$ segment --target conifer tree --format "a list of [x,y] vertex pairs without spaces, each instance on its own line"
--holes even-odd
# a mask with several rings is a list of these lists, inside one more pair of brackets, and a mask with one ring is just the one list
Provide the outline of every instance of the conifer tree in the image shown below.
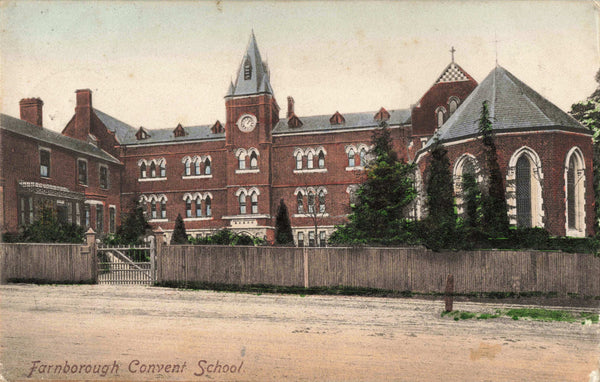
[[502,236],[508,233],[509,225],[503,179],[499,164],[492,125],[489,115],[489,107],[487,101],[483,101],[481,112],[481,117],[479,121],[479,130],[485,150],[485,162],[488,173],[488,184],[487,191],[482,197],[482,227],[487,234],[494,236]]
[[141,243],[146,232],[151,227],[147,220],[142,207],[136,198],[133,203],[133,208],[126,214],[117,230],[114,240],[114,244],[137,245]]
[[281,198],[276,217],[275,228],[275,240],[276,244],[284,245],[293,244],[293,236],[291,224],[287,207],[283,200]]
[[176,217],[175,225],[170,244],[172,245],[183,244],[188,244],[188,239],[184,222],[181,214],[178,214],[177,219]]
[[462,193],[464,213],[464,222],[467,227],[475,228],[479,226],[480,220],[480,210],[481,194],[477,180],[474,174],[468,172],[463,174],[462,179]]

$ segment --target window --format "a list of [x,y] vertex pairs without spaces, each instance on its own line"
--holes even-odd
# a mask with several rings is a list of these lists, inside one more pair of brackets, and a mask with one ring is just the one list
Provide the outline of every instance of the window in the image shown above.
[[298,152],[296,156],[296,169],[300,170],[302,169],[303,161],[303,157],[302,153]]
[[85,223],[85,227],[88,228],[90,227],[90,219],[91,221],[90,214],[90,207],[87,203],[84,208],[84,215]]
[[186,216],[187,218],[191,218],[192,216],[192,212],[191,199],[186,199]]
[[142,178],[146,178],[147,176],[147,168],[145,163],[142,163],[140,167],[140,177]]
[[207,196],[205,200],[206,214],[207,218],[208,217],[212,216],[211,204],[211,200],[210,196]]
[[297,196],[297,208],[298,214],[302,214],[304,213],[303,196],[301,193],[298,193]]
[[40,152],[40,175],[43,177],[50,177],[50,152],[49,150],[41,149]]
[[443,108],[439,108],[436,115],[437,119],[437,127],[439,128],[443,125],[444,121],[444,112]]
[[211,173],[211,163],[210,159],[207,158],[205,161],[205,175],[210,175]]
[[100,187],[103,189],[108,189],[109,187],[108,167],[104,166],[100,166],[99,169],[99,179]]
[[239,157],[238,164],[238,168],[241,170],[245,169],[246,167],[245,155],[241,154]]
[[96,231],[99,233],[103,232],[103,205],[99,204],[97,205],[96,206]]
[[350,149],[348,152],[348,167],[355,167],[355,153],[353,149]]
[[200,217],[202,216],[202,212],[201,199],[199,196],[196,200],[196,217]]
[[575,180],[576,176],[575,165],[575,158],[572,156],[569,161],[567,169],[567,212],[568,228],[574,229],[576,225],[575,222],[576,201],[575,196]]
[[310,213],[314,213],[315,211],[315,196],[313,192],[311,190],[308,194],[308,212]]
[[365,148],[361,149],[359,154],[360,158],[360,166],[365,167],[366,165],[366,156],[367,154]]
[[297,238],[298,243],[298,247],[304,247],[304,233],[302,232],[298,232],[298,240]]
[[307,156],[307,167],[308,169],[312,169],[314,166],[314,156],[312,152],[309,152]]
[[81,218],[80,204],[76,202],[75,205],[76,224],[81,225],[82,225]]
[[190,161],[186,161],[185,164],[185,176],[190,176],[191,174],[191,165]]
[[325,211],[325,192],[322,190],[320,190],[318,195],[319,207],[319,211],[320,213],[324,213]]
[[240,214],[246,214],[246,195],[243,193],[242,192],[239,196],[239,202]]
[[321,151],[318,156],[318,166],[321,170],[322,169],[325,167],[325,157],[323,152]]
[[517,225],[518,227],[527,228],[531,227],[532,216],[531,207],[531,166],[529,161],[525,155],[523,155],[517,160],[516,171],[516,179]]
[[252,152],[251,156],[250,157],[250,166],[253,170],[254,169],[258,168],[258,161],[256,152]]
[[151,219],[156,219],[157,217],[157,213],[156,204],[153,202],[150,203],[151,211]]
[[78,159],[77,163],[78,165],[78,180],[79,184],[86,185],[88,184],[87,169],[87,161],[83,159]]
[[452,114],[455,112],[458,106],[458,100],[454,97],[450,99],[449,104],[449,113]]
[[324,231],[320,231],[319,236],[319,246],[324,247],[326,246],[326,232]]
[[22,197],[20,199],[20,219],[19,223],[20,225],[24,225],[26,224],[25,217],[25,199],[26,198]]
[[153,161],[150,166],[150,176],[151,178],[155,178],[156,176],[156,165]]
[[251,194],[251,210],[252,214],[257,214],[258,212],[258,196],[256,192],[255,192]]
[[310,247],[314,247],[315,245],[315,235],[314,231],[310,231],[308,234],[309,240],[309,245]]
[[166,219],[166,201],[162,201],[161,204],[161,208],[160,206],[161,212],[161,217],[162,219]]
[[200,160],[197,160],[195,163],[195,175],[200,175],[201,173],[201,164]]
[[[116,214],[116,210],[114,207],[110,207],[109,210],[109,231],[110,233],[114,233],[115,231],[115,224]],[[76,209],[77,210],[78,210],[77,206]],[[78,206],[78,204],[75,205]]]
[[30,224],[34,222],[34,212],[33,197],[29,197],[28,199],[29,217],[29,222]]

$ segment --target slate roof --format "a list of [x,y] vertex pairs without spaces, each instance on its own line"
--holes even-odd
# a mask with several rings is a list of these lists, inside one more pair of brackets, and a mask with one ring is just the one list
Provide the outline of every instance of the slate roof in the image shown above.
[[[252,32],[246,53],[243,58],[238,71],[238,75],[235,84],[231,83],[228,91],[226,97],[246,95],[263,93],[272,95],[274,94],[270,84],[269,72],[267,66],[262,60],[255,37],[254,32]],[[246,60],[251,64],[251,77],[246,81],[244,74]]]
[[212,125],[202,125],[198,126],[185,126],[183,127],[186,133],[186,136],[175,137],[174,132],[174,128],[158,129],[145,129],[150,136],[146,139],[138,140],[133,136],[132,140],[128,140],[122,143],[129,146],[134,145],[140,145],[152,143],[167,143],[184,142],[198,140],[221,140],[225,138],[225,133],[223,132],[214,134],[211,130]]
[[[299,118],[303,125],[294,129],[289,127],[287,118],[281,118],[271,133],[274,135],[281,135],[308,132],[324,132],[329,131],[334,132],[339,130],[343,130],[357,128],[374,128],[380,124],[374,118],[378,111],[342,114],[346,122],[335,126],[330,123],[331,114],[326,115],[308,116],[304,117],[300,116]],[[388,110],[390,117],[388,121],[386,121],[388,125],[402,125],[410,123],[411,119],[411,109],[397,109],[395,110]]]
[[51,130],[45,129],[22,120],[4,114],[0,114],[0,129],[6,130],[23,136],[28,137],[49,145],[54,145],[83,154],[98,158],[105,161],[115,163],[120,163],[120,161],[103,150],[90,143],[66,136]]
[[135,135],[137,129],[97,109],[92,109],[96,115],[107,128],[110,131],[114,133],[119,143],[123,143],[136,140]]
[[[502,67],[497,66],[478,86],[465,100],[454,113],[437,132],[439,138],[443,143],[477,136],[482,103],[487,100],[489,107],[493,130],[498,133],[509,131],[524,131],[554,129],[558,129],[570,131],[591,132],[587,128],[580,124],[571,116],[553,104]],[[432,138],[420,152],[427,150],[434,143]]]

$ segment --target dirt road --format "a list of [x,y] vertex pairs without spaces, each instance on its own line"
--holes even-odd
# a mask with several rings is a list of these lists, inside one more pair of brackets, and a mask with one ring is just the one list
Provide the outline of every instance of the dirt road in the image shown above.
[[[600,324],[584,325],[580,323],[517,321],[507,318],[456,321],[440,317],[443,301],[352,297],[261,295],[179,290],[149,287],[85,286],[41,286],[16,284],[0,286],[0,314],[1,373],[6,380],[202,380],[299,381],[303,380],[364,381],[398,380],[407,381],[587,381],[599,362]],[[455,303],[455,309],[483,312],[506,306],[475,303]]]

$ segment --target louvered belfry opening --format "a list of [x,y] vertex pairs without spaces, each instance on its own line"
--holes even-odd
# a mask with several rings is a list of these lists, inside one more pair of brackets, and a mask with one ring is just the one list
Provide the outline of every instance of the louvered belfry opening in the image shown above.
[[531,166],[529,161],[525,156],[521,156],[518,160],[516,166],[516,180],[517,226],[521,228],[530,228],[532,220],[531,195]]
[[251,62],[250,57],[246,57],[244,64],[244,80],[250,80],[252,76],[252,66]]
[[576,228],[576,193],[575,186],[576,160],[573,155],[569,160],[567,172],[567,200],[568,222],[568,227],[572,229]]

